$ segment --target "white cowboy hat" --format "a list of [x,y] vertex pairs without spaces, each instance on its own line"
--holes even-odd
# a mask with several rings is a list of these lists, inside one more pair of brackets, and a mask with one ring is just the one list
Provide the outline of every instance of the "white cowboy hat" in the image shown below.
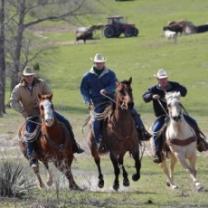
[[167,72],[163,69],[159,69],[156,75],[155,73],[154,76],[155,77],[158,79],[161,79],[168,78],[168,76]]
[[26,66],[23,71],[22,75],[25,76],[32,76],[36,74],[33,68],[33,67]]
[[105,63],[106,61],[105,57],[102,55],[98,53],[96,53],[94,59],[91,58],[91,60],[95,63]]

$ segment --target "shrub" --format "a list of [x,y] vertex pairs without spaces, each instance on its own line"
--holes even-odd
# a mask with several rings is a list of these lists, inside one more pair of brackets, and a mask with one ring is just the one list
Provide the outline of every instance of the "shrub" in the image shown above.
[[29,180],[23,173],[23,167],[18,164],[13,163],[6,161],[4,161],[0,163],[0,196],[3,197],[16,197],[21,198],[30,193],[32,190],[34,186],[35,185],[31,182]]

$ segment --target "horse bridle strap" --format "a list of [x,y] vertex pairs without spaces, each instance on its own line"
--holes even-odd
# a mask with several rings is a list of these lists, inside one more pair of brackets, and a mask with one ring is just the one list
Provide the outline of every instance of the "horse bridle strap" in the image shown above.
[[193,137],[190,137],[184,140],[179,139],[175,138],[176,139],[170,139],[169,142],[174,145],[183,146],[185,146],[191,144],[191,143],[196,141],[196,137],[195,136],[191,136]]

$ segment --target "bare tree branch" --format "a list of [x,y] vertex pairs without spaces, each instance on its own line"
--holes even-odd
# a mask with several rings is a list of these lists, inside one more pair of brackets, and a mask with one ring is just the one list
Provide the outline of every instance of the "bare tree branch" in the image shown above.
[[24,27],[27,28],[33,25],[49,20],[53,20],[64,19],[65,17],[75,15],[75,14],[82,6],[86,0],[82,0],[82,2],[73,10],[60,15],[54,16],[56,15],[52,16],[48,16],[43,18],[37,19],[28,23],[24,24]]

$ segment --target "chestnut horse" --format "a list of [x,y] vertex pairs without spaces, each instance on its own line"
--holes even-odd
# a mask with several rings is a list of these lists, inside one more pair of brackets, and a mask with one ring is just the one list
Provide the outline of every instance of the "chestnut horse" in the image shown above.
[[174,181],[173,176],[174,172],[174,168],[177,160],[181,163],[182,167],[189,173],[197,190],[199,191],[203,188],[198,180],[196,176],[197,171],[196,170],[196,161],[197,157],[196,152],[196,146],[197,140],[195,132],[191,126],[187,122],[184,117],[183,113],[183,109],[182,105],[180,101],[180,92],[168,92],[165,97],[167,103],[169,118],[169,123],[167,124],[167,128],[165,134],[166,142],[170,150],[168,154],[170,161],[170,165],[168,169],[166,157],[162,162],[161,166],[168,179],[167,184],[169,186],[173,189],[178,188]]
[[[131,78],[127,81],[118,82],[117,85],[115,95],[115,102],[110,108],[110,113],[108,109],[108,114],[104,116],[103,127],[103,142],[110,154],[110,158],[114,168],[115,177],[113,186],[114,190],[119,190],[119,181],[120,167],[123,172],[123,186],[129,186],[128,174],[123,164],[123,160],[125,153],[129,151],[135,161],[136,173],[131,177],[135,181],[139,180],[140,176],[140,171],[141,165],[139,149],[139,141],[137,136],[137,132],[135,123],[131,114],[131,109],[134,105],[131,85],[132,80]],[[98,187],[102,188],[104,186],[104,182],[103,175],[101,170],[99,153],[97,149],[92,131],[90,131],[88,137],[89,144],[92,156],[93,156],[98,170]],[[103,114],[105,114],[105,110]]]
[[[51,172],[49,169],[48,162],[51,161],[53,162],[57,169],[64,173],[69,182],[69,188],[74,189],[79,189],[73,178],[71,170],[71,164],[73,160],[73,154],[71,138],[69,133],[63,124],[58,121],[54,116],[54,110],[53,105],[51,101],[53,95],[39,95],[39,107],[40,113],[41,123],[39,124],[41,129],[39,138],[36,141],[36,158],[43,163],[48,172],[48,178],[47,185],[51,186],[53,181]],[[23,124],[19,131],[19,144],[22,152],[26,157],[26,145],[24,139],[25,124]],[[44,188],[45,186],[44,182],[43,182],[39,172],[39,166],[32,168],[38,180],[40,188]]]

